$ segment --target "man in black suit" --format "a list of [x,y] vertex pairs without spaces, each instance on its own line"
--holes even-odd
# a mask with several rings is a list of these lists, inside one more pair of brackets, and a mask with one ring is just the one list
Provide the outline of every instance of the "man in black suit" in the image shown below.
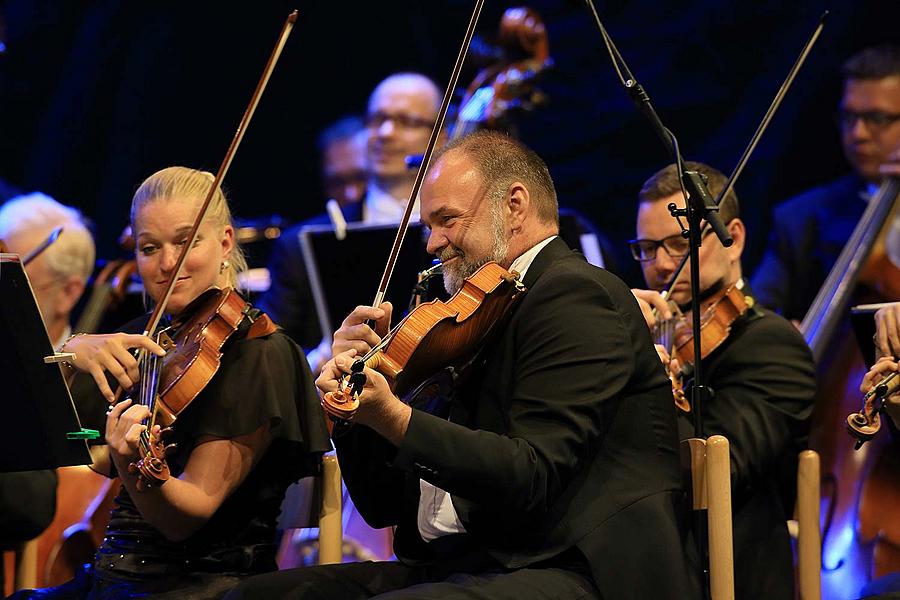
[[[812,356],[803,339],[789,322],[755,303],[750,287],[742,279],[740,259],[746,234],[739,212],[737,196],[731,191],[720,205],[720,215],[735,243],[726,249],[713,234],[704,236],[700,252],[701,302],[710,302],[733,286],[739,289],[750,309],[735,321],[726,340],[702,361],[705,384],[712,388],[714,396],[702,408],[705,435],[723,434],[730,442],[736,598],[745,599],[794,597],[792,557],[786,522],[792,513],[797,455],[806,445],[815,385]],[[672,164],[651,177],[641,189],[637,226],[637,239],[630,243],[635,259],[639,260],[650,290],[635,290],[651,328],[656,325],[657,317],[670,318],[670,309],[657,291],[663,288],[688,250],[688,243],[667,207],[671,202],[685,206],[676,168]],[[689,264],[669,293],[668,300],[685,307],[691,303]],[[727,178],[720,172],[701,163],[687,163],[687,167],[708,176],[710,192],[715,196],[723,189]],[[682,438],[695,437],[691,416],[682,412],[679,427]],[[682,366],[673,361],[673,372]]]
[[[559,240],[556,195],[545,163],[530,150],[500,133],[479,132],[453,143],[436,157],[422,189],[422,220],[431,228],[428,249],[443,261],[446,286],[452,291],[489,259],[522,275],[527,292],[497,334],[460,377],[446,418],[414,409],[397,399],[382,374],[369,370],[354,428],[335,439],[344,479],[361,514],[374,526],[396,526],[395,550],[400,562],[346,564],[283,572],[246,581],[232,597],[351,598],[477,597],[482,598],[692,598],[676,507],[681,497],[676,425],[669,385],[640,312],[627,287],[614,276],[587,263]],[[359,307],[335,334],[335,358],[327,363],[316,384],[325,392],[333,391],[357,355],[377,343],[386,330],[392,307],[386,303],[379,308]],[[364,323],[368,318],[377,321],[374,332]]]
[[[758,301],[789,319],[802,320],[865,209],[867,200],[876,191],[881,179],[879,168],[893,151],[900,148],[900,46],[880,46],[864,50],[847,61],[843,68],[845,81],[840,108],[841,140],[845,156],[853,169],[853,173],[799,195],[776,207],[767,250],[752,280]],[[900,267],[900,216],[892,223],[888,241],[888,254],[894,264]]]

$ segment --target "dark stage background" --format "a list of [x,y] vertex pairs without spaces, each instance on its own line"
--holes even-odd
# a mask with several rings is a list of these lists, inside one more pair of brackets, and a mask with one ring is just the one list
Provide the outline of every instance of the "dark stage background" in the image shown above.
[[[401,70],[422,71],[445,85],[471,9],[470,0],[396,0],[380,2],[282,1],[248,3],[0,0],[6,49],[0,56],[0,177],[26,190],[38,189],[82,209],[95,223],[101,257],[116,253],[115,240],[125,223],[131,194],[142,179],[161,167],[178,164],[216,170],[286,15],[296,5],[301,17],[226,181],[237,216],[250,217],[277,213],[293,221],[322,211],[315,138],[322,127],[349,111],[363,112],[369,91],[386,75]],[[824,8],[833,11],[828,26],[737,187],[750,233],[745,265],[750,272],[760,257],[773,204],[802,189],[845,173],[834,116],[840,92],[839,64],[850,54],[872,43],[898,39],[900,4],[897,0],[813,1],[756,0],[598,1],[598,10],[632,70],[648,91],[664,122],[678,135],[685,158],[706,161],[729,173]],[[542,85],[552,103],[522,124],[523,139],[545,157],[558,186],[561,203],[581,210],[619,245],[633,235],[636,191],[647,177],[667,162],[667,155],[618,84],[596,28],[582,2],[532,2],[546,20],[555,67]],[[488,0],[478,31],[488,38],[494,35],[502,11],[513,3]],[[629,283],[637,284],[635,264],[627,261]]]

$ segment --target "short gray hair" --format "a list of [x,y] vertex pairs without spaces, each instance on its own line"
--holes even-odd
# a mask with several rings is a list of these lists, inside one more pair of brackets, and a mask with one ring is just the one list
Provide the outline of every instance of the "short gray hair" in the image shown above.
[[96,252],[93,238],[81,213],[76,209],[63,205],[52,198],[39,192],[12,198],[0,208],[0,238],[7,238],[18,232],[37,229],[45,229],[48,235],[54,227],[63,226],[63,232],[56,241],[44,251],[45,260],[53,273],[60,278],[75,276],[86,282],[93,272]]
[[493,200],[497,201],[513,182],[520,181],[525,184],[534,203],[538,218],[542,222],[558,225],[559,221],[557,197],[555,187],[546,164],[535,152],[520,142],[503,133],[487,130],[480,130],[453,141],[435,154],[432,165],[449,152],[458,151],[471,158],[484,179],[492,188],[491,194]]

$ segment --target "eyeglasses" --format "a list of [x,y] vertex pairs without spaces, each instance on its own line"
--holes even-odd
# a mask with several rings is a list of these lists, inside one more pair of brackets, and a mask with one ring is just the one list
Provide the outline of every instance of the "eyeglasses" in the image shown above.
[[628,241],[629,248],[634,259],[643,262],[654,261],[661,246],[672,259],[680,259],[689,253],[689,240],[678,233],[659,240],[639,239],[635,239]]
[[858,121],[862,121],[871,131],[880,131],[888,127],[900,119],[900,114],[894,113],[888,113],[881,111],[865,111],[859,112],[841,109],[838,114],[838,120],[842,128],[848,129],[852,129]]
[[434,124],[434,119],[428,119],[406,114],[388,114],[381,111],[377,111],[366,116],[366,126],[371,129],[379,129],[386,121],[392,121],[395,126],[399,128],[405,129],[432,128]]

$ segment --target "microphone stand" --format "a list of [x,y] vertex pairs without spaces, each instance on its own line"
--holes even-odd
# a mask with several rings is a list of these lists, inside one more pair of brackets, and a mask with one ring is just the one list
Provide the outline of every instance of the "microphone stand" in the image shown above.
[[[703,234],[702,224],[704,220],[713,230],[724,247],[731,247],[733,240],[718,214],[718,205],[730,190],[785,94],[789,86],[821,31],[828,13],[823,14],[814,32],[778,93],[729,180],[717,198],[712,197],[707,187],[705,178],[698,172],[686,170],[675,135],[663,125],[651,102],[647,93],[634,77],[602,23],[592,0],[585,0],[595,20],[616,72],[628,95],[647,119],[673,159],[677,169],[686,207],[680,210],[674,202],[666,207],[682,228],[682,235],[689,239],[689,254],[682,261],[667,286],[667,291],[680,274],[686,261],[690,259],[692,311],[693,351],[695,357],[691,392],[694,432],[695,437],[704,439],[702,408],[715,392],[704,384],[700,335],[701,324],[699,304],[700,292],[699,250]],[[696,547],[701,568],[701,580],[705,599],[709,596],[709,573],[706,544],[706,521],[695,512],[694,526]],[[683,216],[687,222],[687,229],[681,222]]]
[[[601,21],[592,0],[586,0],[612,59],[613,65],[629,96],[648,121],[672,157],[678,171],[683,195],[686,200],[684,209],[680,209],[673,203],[668,206],[672,216],[679,220],[683,235],[689,239],[689,256],[691,260],[691,295],[694,300],[700,297],[699,282],[699,247],[701,243],[700,224],[703,220],[710,224],[723,246],[730,247],[734,241],[718,215],[718,206],[709,192],[701,173],[686,170],[676,138],[672,132],[664,126],[650,101],[649,95],[631,73]],[[691,400],[695,437],[703,438],[703,426],[702,409],[706,401],[712,394],[712,390],[704,385],[701,360],[694,360]],[[700,332],[700,310],[692,310],[693,331]],[[700,335],[694,335],[694,357],[701,357]],[[681,222],[681,216],[687,219],[687,229]]]

